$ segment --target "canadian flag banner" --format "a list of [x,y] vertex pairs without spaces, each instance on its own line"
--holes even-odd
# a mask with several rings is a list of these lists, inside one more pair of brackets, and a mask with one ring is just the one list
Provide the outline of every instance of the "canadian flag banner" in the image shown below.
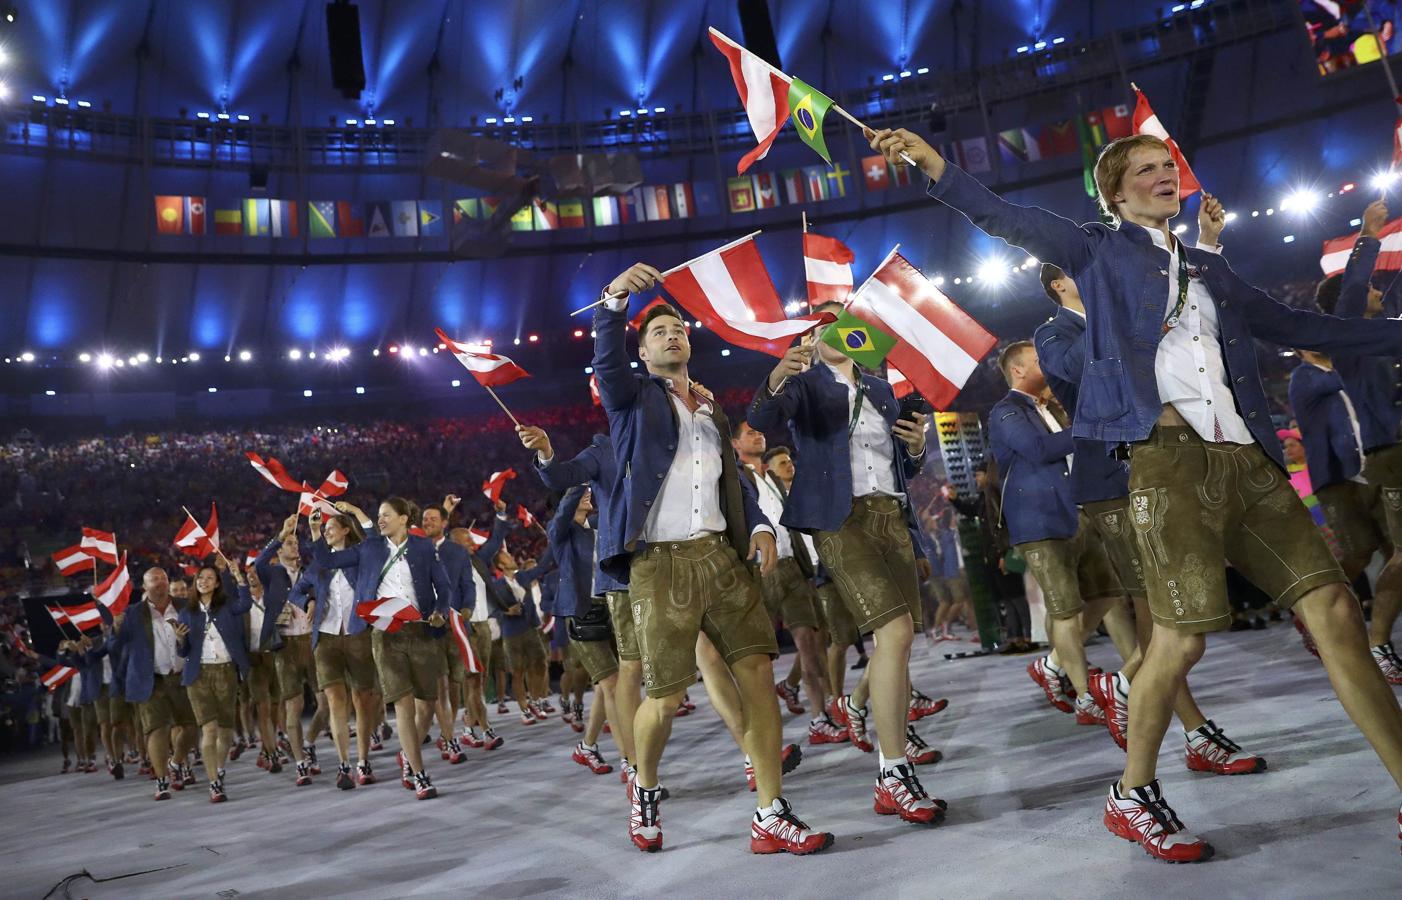
[[764,158],[790,116],[789,97],[789,82],[777,74],[754,54],[712,29],[710,35],[712,42],[727,59],[738,94],[758,143],[756,147],[742,157],[737,166],[737,174],[743,174],[756,160]]
[[853,286],[852,265],[854,252],[839,240],[810,232],[804,232],[803,237],[804,264],[810,307],[831,301],[844,302],[850,294]]
[[74,667],[61,665],[56,665],[41,676],[40,682],[52,693],[65,684],[76,675],[78,670]]
[[111,564],[116,564],[117,560],[115,533],[84,527],[82,531],[82,538],[79,546],[92,557]]
[[788,319],[752,235],[741,239],[695,259],[664,277],[660,284],[680,305],[704,325],[732,344],[780,358],[793,339],[834,318],[830,315]]
[[405,622],[421,621],[421,617],[416,607],[406,598],[381,598],[374,600],[361,602],[356,605],[356,613],[376,629],[389,633],[396,633]]
[[187,513],[187,518],[175,537],[173,544],[187,554],[201,559],[211,553],[207,532]]
[[483,483],[482,488],[484,495],[494,504],[500,502],[500,496],[507,480],[516,479],[516,474],[512,468],[501,471],[495,472]]
[[488,387],[499,387],[529,376],[527,372],[507,357],[489,353],[472,351],[466,346],[450,338],[440,329],[435,329],[436,335],[481,385]]
[[57,551],[51,557],[60,574],[66,577],[95,569],[95,559],[86,552],[80,544]]
[[60,624],[66,623],[71,624],[83,631],[88,631],[101,627],[102,619],[95,602],[89,602],[65,607],[49,607],[51,616]]
[[[1386,224],[1379,232],[1380,249],[1373,271],[1402,271],[1402,218],[1398,218]],[[1353,247],[1362,232],[1355,233],[1324,241],[1320,263],[1326,277],[1344,271]]]
[[1179,199],[1183,200],[1202,189],[1176,142],[1170,136],[1150,106],[1144,93],[1135,87],[1136,104],[1133,116],[1133,130],[1135,134],[1148,134],[1159,138],[1165,142],[1177,167],[1179,176]]
[[914,390],[914,385],[896,368],[892,365],[887,365],[887,377],[896,398],[900,399],[911,394]]
[[255,470],[272,485],[286,491],[300,493],[303,489],[303,484],[292,478],[278,460],[272,457],[265,460],[257,454],[251,451],[246,451],[246,456]]
[[453,636],[463,660],[467,674],[482,674],[485,670],[480,660],[473,650],[465,624],[461,615],[456,611],[452,611],[449,616]]
[[912,264],[893,249],[884,262],[853,295],[848,311],[898,339],[896,344],[888,358],[935,409],[946,409],[962,388],[981,360],[995,345],[997,339],[944,294]]
[[[121,559],[114,571],[105,579],[91,589],[92,596],[110,611],[113,616],[119,615],[125,611],[129,602],[132,586],[125,552]],[[73,618],[70,611],[69,618]]]

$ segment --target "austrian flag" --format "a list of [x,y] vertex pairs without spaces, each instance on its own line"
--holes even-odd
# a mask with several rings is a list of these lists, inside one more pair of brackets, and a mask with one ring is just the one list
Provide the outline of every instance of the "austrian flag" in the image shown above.
[[887,358],[936,409],[945,410],[962,388],[981,360],[995,345],[997,339],[938,289],[912,264],[893,249],[880,268],[854,293],[848,311],[899,339]]
[[467,674],[481,674],[485,671],[482,663],[473,650],[469,638],[468,627],[464,622],[461,615],[457,611],[453,611],[448,615],[453,635],[463,661]]
[[434,329],[438,338],[481,385],[491,388],[503,386],[521,378],[530,377],[528,373],[507,357],[490,353],[473,351],[465,345],[451,339],[440,329]]
[[56,665],[41,676],[40,681],[51,693],[55,691],[74,677],[77,673],[77,669],[70,666]]
[[52,556],[55,565],[63,577],[71,576],[84,571],[92,571],[95,567],[95,560],[79,544],[57,551]]
[[1133,116],[1133,130],[1135,134],[1148,134],[1159,138],[1164,141],[1178,170],[1179,178],[1179,200],[1185,199],[1202,189],[1176,142],[1170,136],[1150,106],[1144,94],[1136,87],[1136,104]]
[[207,532],[187,512],[187,518],[175,537],[174,544],[186,554],[199,558],[203,558],[211,553]]
[[494,504],[500,502],[500,496],[507,480],[513,479],[517,476],[513,469],[509,468],[506,470],[495,472],[483,483],[482,488],[484,495]]
[[830,315],[786,319],[782,305],[753,238],[750,235],[695,259],[664,277],[660,284],[681,306],[703,324],[731,344],[781,357],[793,339],[832,319]]
[[112,564],[117,564],[117,553],[114,533],[83,527],[80,547],[93,558]]
[[753,53],[742,47],[712,28],[710,34],[712,42],[727,59],[733,79],[758,145],[742,157],[737,166],[737,174],[743,174],[756,160],[764,158],[790,115],[789,95],[790,83]]
[[382,598],[374,600],[361,602],[356,605],[356,613],[377,630],[392,633],[397,632],[405,622],[421,621],[421,617],[416,607],[407,598]]
[[110,611],[113,616],[122,614],[127,609],[132,589],[130,574],[125,553],[123,553],[121,560],[114,571],[105,579],[91,589],[92,596]]
[[855,257],[853,252],[839,240],[806,231],[803,235],[804,264],[810,307],[829,301],[844,302],[850,294],[853,286],[852,263]]
[[[1398,218],[1384,225],[1379,232],[1380,248],[1373,271],[1392,272],[1402,270],[1402,218]],[[1362,232],[1354,233],[1324,241],[1320,263],[1326,277],[1344,271],[1353,247]]]
[[289,492],[302,492],[303,484],[292,478],[276,458],[269,457],[266,461],[254,452],[248,451],[246,455],[254,469],[266,480],[276,487]]

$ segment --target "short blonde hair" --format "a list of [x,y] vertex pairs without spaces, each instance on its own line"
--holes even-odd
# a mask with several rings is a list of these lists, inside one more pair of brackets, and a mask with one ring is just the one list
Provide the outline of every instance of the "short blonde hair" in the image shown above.
[[1098,195],[1097,200],[1103,213],[1117,223],[1120,219],[1116,203],[1109,198],[1118,191],[1129,166],[1129,155],[1135,148],[1150,147],[1168,152],[1168,146],[1162,139],[1150,134],[1134,134],[1111,142],[1101,152],[1094,167],[1094,176]]

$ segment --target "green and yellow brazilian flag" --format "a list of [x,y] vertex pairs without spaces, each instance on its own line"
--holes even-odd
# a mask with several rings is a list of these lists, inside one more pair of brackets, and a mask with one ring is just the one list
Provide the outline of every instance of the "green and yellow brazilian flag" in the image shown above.
[[833,100],[799,79],[794,77],[791,83],[788,97],[791,114],[800,139],[831,165],[831,159],[823,135],[824,118]]
[[835,321],[825,327],[820,340],[850,357],[857,363],[868,369],[879,369],[888,354],[897,343],[896,338],[844,310]]

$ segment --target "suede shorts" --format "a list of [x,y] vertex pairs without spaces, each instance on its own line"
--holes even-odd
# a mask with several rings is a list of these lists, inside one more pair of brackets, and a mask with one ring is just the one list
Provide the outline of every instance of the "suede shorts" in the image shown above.
[[[489,628],[483,623],[477,623],[471,630],[469,636],[469,642],[482,667],[483,673],[491,671],[493,648],[494,644]],[[465,678],[471,674],[464,671]]]
[[816,609],[816,597],[810,580],[804,576],[797,560],[790,557],[778,560],[773,571],[762,578],[762,595],[765,607],[772,621],[776,626],[780,623],[790,631],[798,627],[818,628],[821,621]]
[[438,643],[443,638],[435,638],[428,633],[429,626],[423,621],[405,623],[397,632],[391,633],[374,629],[372,635],[372,652],[386,703],[393,703],[410,696],[418,700],[436,701],[439,690],[439,680],[443,674],[443,655]]
[[1374,485],[1351,481],[1328,485],[1315,489],[1314,494],[1338,545],[1341,559],[1345,561],[1366,561],[1388,541],[1388,525],[1382,491]]
[[830,643],[844,647],[857,643],[861,638],[855,621],[837,586],[830,581],[818,586],[815,590],[816,602],[822,607],[828,630]]
[[1048,615],[1054,619],[1065,619],[1078,615],[1087,601],[1122,596],[1124,591],[1113,569],[1103,543],[1086,513],[1082,510],[1078,515],[1077,535],[1069,539],[1054,539],[1026,542],[1016,545],[1041,589]]
[[311,644],[311,634],[289,635],[283,637],[284,647],[275,653],[278,681],[283,701],[302,696],[304,684],[309,684],[314,694],[319,692]]
[[530,628],[519,634],[503,637],[503,645],[507,667],[513,670],[523,670],[530,665],[545,662],[547,655],[541,633],[535,628]]
[[[568,655],[582,666],[592,684],[596,684],[617,673],[619,666],[618,646],[616,640],[586,641],[572,639],[569,644]],[[596,600],[595,604],[605,601]]]
[[815,537],[815,544],[822,561],[863,635],[903,615],[910,615],[916,630],[920,630],[923,617],[915,555],[901,502],[893,497],[874,494],[854,499],[848,517],[836,532],[819,531]]
[[244,684],[244,690],[250,702],[254,704],[281,702],[282,696],[278,681],[278,675],[276,659],[276,652],[259,650],[249,654],[250,664],[249,672]]
[[1131,447],[1130,514],[1143,561],[1150,609],[1155,622],[1190,634],[1227,629],[1232,619],[1225,579],[1225,565],[1229,563],[1285,610],[1310,591],[1327,584],[1348,583],[1339,565],[1281,469],[1257,444],[1206,443],[1191,428],[1158,426],[1147,439]]
[[104,684],[94,705],[97,721],[100,726],[124,724],[130,720],[131,713],[130,706],[121,695],[116,693],[108,686]]
[[324,690],[328,685],[345,684],[352,691],[366,691],[375,689],[377,676],[372,645],[371,629],[355,634],[340,634],[320,633],[314,652],[317,684]]
[[195,715],[186,690],[181,684],[181,674],[178,672],[166,675],[154,675],[152,693],[148,700],[137,705],[144,734],[150,734],[160,729],[175,726],[185,726],[192,727],[196,725]]
[[202,663],[196,681],[187,688],[190,705],[193,711],[196,724],[201,727],[210,722],[216,722],[219,728],[233,729],[235,719],[235,709],[238,681],[238,672],[234,662],[224,663]]
[[1099,538],[1111,566],[1122,588],[1133,597],[1143,599],[1146,595],[1144,571],[1138,543],[1129,514],[1129,497],[1087,503],[1082,506],[1082,526],[1089,524]]
[[696,645],[699,634],[705,633],[728,666],[750,655],[778,656],[775,634],[763,604],[759,580],[739,557],[724,535],[713,534],[690,540],[654,543],[635,553],[631,565],[629,599],[643,667],[643,682],[649,697],[667,697],[682,691],[696,681]]
[[637,661],[641,659],[628,591],[608,591],[605,596],[608,604],[617,647],[619,660]]
[[1402,443],[1394,443],[1366,452],[1362,474],[1366,481],[1378,491],[1387,536],[1394,548],[1402,545]]

